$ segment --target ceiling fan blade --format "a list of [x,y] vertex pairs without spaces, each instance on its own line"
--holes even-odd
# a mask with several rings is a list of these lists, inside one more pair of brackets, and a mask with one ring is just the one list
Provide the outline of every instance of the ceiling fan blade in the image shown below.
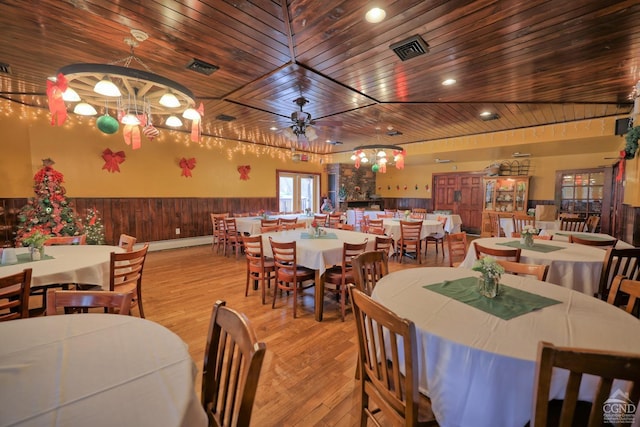
[[316,126],[342,126],[342,121],[336,120],[315,120],[311,123]]

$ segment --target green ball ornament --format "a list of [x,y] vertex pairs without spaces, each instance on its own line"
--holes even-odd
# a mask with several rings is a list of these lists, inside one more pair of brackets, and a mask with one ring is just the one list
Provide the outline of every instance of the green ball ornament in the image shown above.
[[378,164],[374,164],[373,166],[372,164],[372,172],[377,173],[379,170],[379,166]]
[[119,128],[119,124],[117,120],[110,116],[105,114],[96,120],[96,124],[99,130],[106,134],[113,134],[117,132]]

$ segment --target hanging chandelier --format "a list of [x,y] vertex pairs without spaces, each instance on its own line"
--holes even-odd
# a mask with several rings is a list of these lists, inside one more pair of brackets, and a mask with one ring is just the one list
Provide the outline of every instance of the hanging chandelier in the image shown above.
[[[200,141],[200,124],[203,113],[202,103],[196,110],[194,97],[191,91],[179,83],[151,72],[144,62],[134,54],[134,48],[148,38],[147,34],[138,30],[130,30],[133,37],[124,39],[130,50],[130,55],[124,58],[108,64],[86,63],[78,63],[65,66],[59,69],[55,78],[50,78],[47,83],[47,92],[53,125],[62,125],[66,119],[67,103],[75,104],[72,111],[76,114],[86,116],[96,116],[100,110],[102,115],[96,119],[96,125],[103,133],[114,134],[122,124],[126,144],[132,144],[134,149],[140,147],[140,126],[144,135],[151,140],[160,133],[153,125],[154,119],[162,119],[165,125],[171,127],[181,127],[183,123],[179,116],[192,121],[191,140]],[[133,61],[142,66],[144,70],[129,67]]]
[[309,102],[306,98],[301,96],[294,100],[294,102],[299,107],[299,111],[294,111],[291,115],[291,119],[292,125],[289,126],[283,129],[283,134],[290,140],[295,142],[301,137],[306,138],[307,141],[313,141],[317,139],[317,134],[312,125],[315,124],[309,113],[303,111],[303,106]]
[[[371,170],[375,173],[386,173],[387,164],[394,162],[397,169],[404,169],[404,160],[406,156],[406,152],[402,147],[395,145],[374,144],[370,145],[356,146],[350,159],[354,161],[354,165],[356,169],[360,168],[361,164],[371,164]],[[390,151],[391,155],[388,155],[387,151]],[[392,160],[388,159],[392,156]]]

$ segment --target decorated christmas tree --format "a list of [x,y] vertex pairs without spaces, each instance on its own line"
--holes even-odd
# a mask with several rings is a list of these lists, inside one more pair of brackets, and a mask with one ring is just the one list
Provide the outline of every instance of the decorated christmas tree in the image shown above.
[[91,208],[87,210],[87,214],[84,221],[84,228],[87,239],[87,243],[91,245],[101,245],[105,244],[104,228],[100,216],[98,209]]
[[50,159],[44,159],[42,168],[34,175],[34,187],[35,197],[30,198],[26,205],[21,209],[18,215],[19,222],[16,239],[16,244],[21,245],[23,240],[38,231],[44,234],[52,236],[69,236],[82,234],[83,229],[70,201],[66,197],[66,189],[62,186],[63,180],[63,175],[51,166],[55,163]]

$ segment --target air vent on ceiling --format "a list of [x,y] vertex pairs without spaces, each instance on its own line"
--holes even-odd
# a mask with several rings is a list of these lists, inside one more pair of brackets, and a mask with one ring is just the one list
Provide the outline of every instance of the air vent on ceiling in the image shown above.
[[437,163],[450,163],[453,161],[450,159],[442,159],[436,158],[435,161]]
[[340,145],[344,144],[340,141],[334,141],[331,140],[327,141],[328,144],[333,145]]
[[230,122],[236,120],[236,117],[231,116],[223,114],[218,114],[220,115],[216,116],[216,120],[224,121],[226,122]]
[[201,60],[193,58],[187,65],[186,68],[197,72],[206,75],[210,75],[219,69],[219,67]]
[[5,63],[1,63],[0,61],[0,73],[3,74],[10,74],[11,72],[10,65]]
[[391,130],[387,132],[388,137],[389,136],[398,136],[403,134],[403,133],[397,130]]
[[420,56],[429,52],[429,45],[422,39],[420,35],[415,35],[407,39],[394,43],[390,47],[397,55],[403,62],[407,60],[415,57]]
[[483,121],[487,121],[496,120],[500,118],[499,114],[495,113],[490,113],[488,114],[481,114],[480,117]]

